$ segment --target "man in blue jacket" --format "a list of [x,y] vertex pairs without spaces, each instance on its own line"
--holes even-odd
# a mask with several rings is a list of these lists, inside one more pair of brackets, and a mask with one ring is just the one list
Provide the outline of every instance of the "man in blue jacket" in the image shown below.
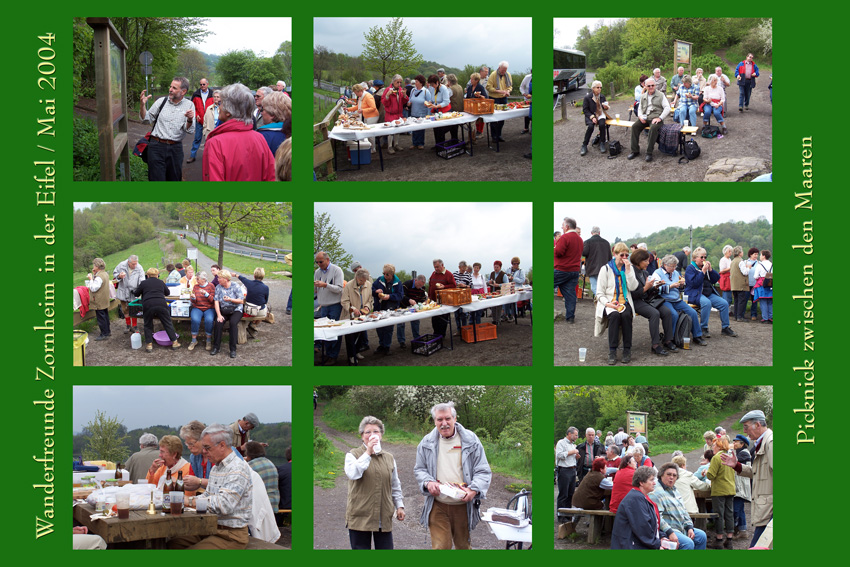
[[[383,275],[373,282],[372,288],[374,307],[374,311],[393,310],[398,308],[404,294],[401,281],[395,274],[395,266],[391,264],[385,264],[383,268]],[[376,350],[376,354],[380,354],[389,355],[392,341],[393,330],[393,326],[386,326],[376,329],[380,345]]]
[[739,88],[739,112],[743,112],[744,109],[749,110],[749,105],[751,93],[756,84],[756,79],[759,75],[759,71],[757,66],[754,62],[752,53],[748,53],[745,60],[739,63],[736,68],[736,73],[737,84]]
[[722,328],[721,334],[732,337],[738,335],[730,328],[729,315],[729,305],[719,294],[712,284],[719,282],[719,274],[711,268],[711,264],[706,259],[707,254],[705,248],[699,247],[693,251],[692,260],[685,270],[685,288],[683,293],[688,296],[689,303],[695,304],[699,302],[701,311],[700,316],[703,337],[709,338],[708,325],[712,307],[718,310],[721,318]]

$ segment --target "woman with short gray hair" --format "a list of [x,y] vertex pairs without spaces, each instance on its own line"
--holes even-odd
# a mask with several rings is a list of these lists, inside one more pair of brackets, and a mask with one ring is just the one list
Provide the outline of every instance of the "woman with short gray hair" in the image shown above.
[[272,154],[275,154],[280,145],[291,136],[291,101],[290,97],[281,92],[272,92],[263,99],[261,118],[262,124],[257,127],[257,131],[262,135],[268,144]]
[[[658,286],[660,296],[666,300],[662,307],[670,310],[673,316],[672,327],[674,334],[677,327],[679,313],[686,313],[691,318],[691,331],[694,343],[701,346],[707,346],[707,342],[702,337],[702,330],[698,316],[695,310],[689,306],[687,302],[683,301],[680,294],[685,285],[685,279],[676,270],[679,261],[674,255],[668,254],[661,261],[661,266],[652,275],[649,281],[662,281]],[[673,343],[673,337],[665,338],[664,347],[671,348],[669,343]]]
[[348,496],[345,517],[352,549],[371,549],[374,541],[374,549],[393,549],[392,522],[394,514],[400,522],[406,519],[401,486],[394,457],[382,448],[381,441],[384,434],[384,425],[381,420],[373,416],[366,416],[361,420],[358,431],[362,444],[348,452],[345,457],[344,471],[348,479]]
[[644,466],[637,468],[632,477],[632,488],[619,504],[615,517],[611,539],[611,549],[660,549],[662,544],[667,538],[659,537],[660,521],[657,507],[649,498],[649,494],[653,492],[657,481],[655,468]]
[[239,82],[220,89],[221,103],[219,113],[220,125],[212,130],[208,136],[203,156],[203,181],[275,181],[275,168],[274,157],[262,135],[253,130],[253,122],[252,113],[255,106],[250,90]]
[[598,81],[593,81],[590,92],[584,97],[582,109],[585,119],[586,128],[584,140],[581,148],[580,155],[583,156],[587,154],[587,148],[594,130],[594,128],[598,128],[599,149],[602,154],[607,151],[606,141],[608,129],[605,121],[609,117],[606,111],[609,107],[605,97],[602,93],[602,82]]

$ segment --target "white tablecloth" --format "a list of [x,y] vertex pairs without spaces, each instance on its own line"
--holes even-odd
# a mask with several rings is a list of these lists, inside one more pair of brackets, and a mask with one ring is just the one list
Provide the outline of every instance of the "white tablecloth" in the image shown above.
[[527,117],[529,114],[529,108],[523,108],[519,109],[515,109],[504,111],[495,111],[494,114],[488,114],[477,116],[483,119],[484,123],[490,123],[514,118]]
[[512,294],[496,297],[496,298],[474,301],[470,304],[462,305],[461,308],[464,312],[471,312],[516,302],[532,299],[532,290],[522,291]]
[[353,141],[368,138],[392,135],[455,125],[459,125],[473,122],[479,117],[465,112],[462,117],[442,120],[427,120],[421,123],[405,125],[394,127],[385,127],[380,123],[373,125],[369,125],[369,130],[355,130],[343,128],[342,126],[335,126],[329,133],[329,138],[344,141]]
[[338,339],[342,336],[349,334],[376,329],[381,327],[392,326],[399,324],[433,317],[439,315],[449,314],[456,311],[460,308],[456,306],[441,306],[440,308],[421,312],[409,313],[401,316],[391,317],[377,321],[372,321],[354,324],[347,320],[344,325],[339,326],[314,328],[314,340],[333,341]]
[[[102,470],[97,472],[74,472],[74,478],[73,480],[74,484],[79,484],[84,476],[94,476],[96,480],[103,481],[113,479],[115,478],[115,470]],[[131,480],[134,482],[138,479],[129,479],[129,473],[126,469],[122,469],[122,478],[125,480]]]

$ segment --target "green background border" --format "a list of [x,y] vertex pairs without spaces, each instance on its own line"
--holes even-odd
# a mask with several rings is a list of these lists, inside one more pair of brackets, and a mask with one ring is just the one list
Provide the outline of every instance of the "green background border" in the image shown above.
[[[505,383],[532,383],[535,387],[538,496],[535,560],[568,561],[567,552],[552,551],[552,524],[546,516],[554,507],[549,490],[552,467],[549,433],[553,406],[550,391],[552,383],[630,384],[672,382],[775,385],[776,501],[782,518],[775,531],[780,563],[829,558],[836,530],[842,530],[835,493],[844,447],[837,444],[837,418],[844,406],[840,379],[847,374],[840,357],[846,349],[840,327],[846,264],[838,231],[844,220],[837,148],[845,145],[840,127],[825,131],[830,119],[840,120],[846,74],[842,66],[837,13],[821,1],[804,4],[755,2],[721,7],[718,16],[773,14],[777,31],[773,54],[778,83],[773,141],[774,185],[681,185],[674,190],[683,197],[722,202],[757,200],[774,202],[775,250],[778,259],[775,307],[774,367],[690,368],[667,372],[657,368],[615,368],[555,369],[552,364],[552,330],[546,318],[553,306],[548,271],[553,201],[670,200],[666,187],[610,183],[553,183],[548,104],[539,105],[533,183],[487,183],[488,201],[533,200],[537,230],[533,265],[538,267],[534,368],[509,368],[499,374]],[[6,417],[11,430],[6,482],[13,501],[3,521],[11,560],[71,560],[70,537],[71,507],[57,506],[56,533],[36,541],[33,518],[41,510],[42,492],[28,488],[39,481],[40,465],[29,459],[42,448],[42,415],[33,404],[46,386],[56,391],[57,463],[70,463],[71,387],[75,384],[148,384],[150,374],[136,368],[72,368],[70,332],[58,332],[55,382],[35,382],[44,335],[30,330],[45,317],[37,305],[45,276],[36,270],[47,252],[56,254],[57,303],[66,305],[70,296],[72,201],[173,200],[164,184],[148,193],[125,194],[128,185],[71,182],[71,19],[81,4],[19,4],[7,10],[8,31],[3,37],[6,66],[6,128],[2,140],[5,190],[14,196],[3,224],[14,245],[6,253],[6,325],[3,374],[12,394]],[[310,393],[313,383],[469,383],[474,375],[458,365],[435,376],[429,369],[313,369],[310,354],[311,337],[305,332],[295,334],[293,368],[252,369],[236,374],[220,368],[201,368],[182,384],[293,384],[294,478],[304,490],[294,490],[293,552],[298,560],[353,561],[339,551],[312,551],[310,446]],[[790,297],[802,287],[801,266],[814,260],[790,249],[800,241],[802,220],[814,220],[814,214],[794,211],[794,192],[801,190],[800,139],[812,135],[824,145],[815,144],[818,189],[817,210],[827,209],[816,223],[818,249],[826,242],[839,243],[822,279],[831,283],[816,326],[822,357],[816,437],[825,451],[794,443],[801,392],[791,367],[803,359],[801,331],[796,323],[801,310]],[[243,184],[238,189],[245,200],[284,200],[293,202],[296,257],[307,266],[310,258],[311,211],[313,201],[349,200],[358,193],[375,192],[361,184],[311,184],[309,171],[310,151],[298,142],[310,139],[310,112],[294,112],[294,182],[289,184]],[[36,118],[41,117],[43,93],[36,88],[38,34],[56,33],[58,104],[55,145],[57,149],[56,208],[36,207],[33,161],[45,155],[36,151]],[[535,69],[548,70],[552,17],[584,17],[599,11],[539,0],[517,4],[452,5],[445,10],[460,16],[505,11],[533,18]],[[338,2],[309,7],[262,4],[247,9],[293,18],[293,65],[296,108],[311,81],[312,17],[349,10]],[[238,6],[195,4],[156,10],[155,4],[133,7],[94,1],[83,8],[90,15],[150,12],[197,15],[228,13]],[[296,281],[295,327],[308,329],[309,309],[310,278]],[[41,233],[44,212],[57,214],[57,243],[48,249],[32,235]],[[427,188],[426,194],[462,196],[469,185],[458,182]],[[211,199],[229,199],[234,191],[225,185],[207,184],[200,188]],[[113,559],[132,566],[151,559],[145,553],[127,552]],[[703,16],[710,6],[670,4],[667,9]],[[434,560],[424,552],[407,552],[402,559],[418,566]],[[55,328],[71,330],[71,311],[59,309]],[[70,501],[70,485],[57,483],[56,502]],[[688,564],[707,565],[715,555],[688,556]],[[516,558],[490,556],[497,567],[512,565]],[[809,481],[814,468],[822,471],[823,484]],[[644,15],[635,3],[622,12]],[[614,13],[622,11],[608,4],[599,6]],[[389,13],[371,3],[369,11]],[[421,16],[424,8],[403,10]],[[747,355],[729,350],[729,358]]]

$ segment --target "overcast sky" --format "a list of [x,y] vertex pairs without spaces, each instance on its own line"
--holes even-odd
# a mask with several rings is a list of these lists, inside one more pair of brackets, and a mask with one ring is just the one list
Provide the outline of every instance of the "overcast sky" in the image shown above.
[[520,256],[522,269],[532,268],[532,203],[369,203],[365,205],[348,203],[316,203],[313,210],[317,213],[326,212],[330,214],[331,221],[340,232],[340,239],[345,250],[370,271],[373,279],[381,276],[384,263],[394,264],[397,270],[416,271],[429,277],[433,271],[433,259],[441,258],[452,272],[456,271],[458,262],[464,260],[471,264],[477,261],[482,264],[482,272],[490,273],[494,260],[500,260],[505,268],[510,267],[510,258]]
[[[438,17],[434,18],[404,18],[404,26],[412,32],[414,45],[425,60],[462,69],[468,64],[475,65],[487,63],[493,70],[503,59],[510,64],[509,73],[523,73],[532,66],[532,45],[531,18],[476,18]],[[363,52],[364,33],[374,26],[384,27],[392,18],[369,17],[365,18],[314,18],[314,46],[323,45],[335,52],[358,56]],[[463,78],[464,85],[468,78]]]
[[[192,47],[209,54],[222,55],[230,51],[253,50],[256,55],[268,57],[273,56],[282,42],[292,40],[291,25],[291,18],[277,18],[267,17],[259,18],[237,17],[211,18],[206,22],[206,29],[213,32],[204,38],[200,44],[191,44]],[[203,12],[216,12],[213,5],[206,5],[213,10],[199,10]]]
[[196,418],[207,425],[217,422],[228,425],[251,411],[255,413],[261,423],[291,422],[291,386],[74,386],[73,391],[73,431],[78,434],[85,425],[94,419],[96,409],[104,412],[109,416],[117,417],[129,430],[156,425],[181,426]]
[[576,40],[579,30],[586,25],[592,32],[600,21],[604,21],[604,25],[610,25],[618,20],[626,19],[628,18],[555,18],[553,27],[561,33],[554,37],[554,47],[563,48],[566,46],[575,47]]
[[748,222],[755,220],[760,216],[764,216],[772,223],[772,203],[767,202],[719,203],[701,202],[697,207],[692,203],[555,203],[554,212],[553,231],[560,230],[564,217],[575,218],[578,227],[582,227],[582,238],[586,240],[591,237],[591,227],[600,226],[600,236],[613,243],[616,237],[631,243],[632,237],[639,233],[644,237],[671,226],[686,228],[691,225],[695,227],[721,224],[730,220]]

